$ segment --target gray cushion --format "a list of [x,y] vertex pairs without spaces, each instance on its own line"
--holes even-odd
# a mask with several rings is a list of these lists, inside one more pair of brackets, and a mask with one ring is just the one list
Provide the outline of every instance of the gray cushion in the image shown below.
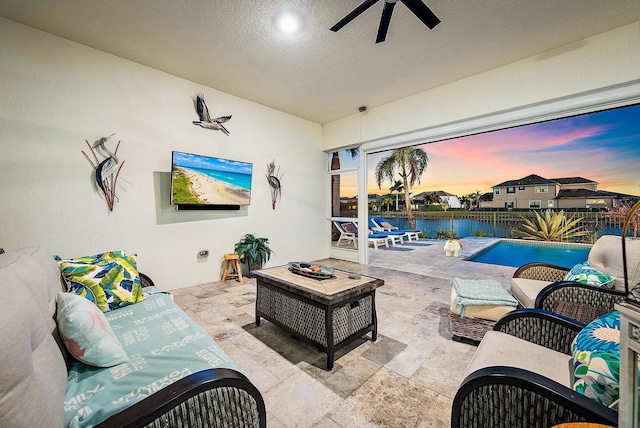
[[59,427],[63,425],[64,395],[66,387],[67,370],[61,353],[51,333],[48,296],[46,281],[47,275],[31,255],[23,253],[0,254],[0,291],[2,295],[0,302],[0,359],[2,366],[0,373],[0,427]]
[[520,303],[523,307],[530,308],[535,307],[535,300],[540,291],[552,282],[521,278],[512,278],[510,289],[513,295]]
[[488,331],[481,342],[475,355],[468,366],[465,377],[480,369],[493,366],[503,366],[520,368],[534,372],[559,383],[571,389],[573,373],[571,356],[567,355],[498,331]]

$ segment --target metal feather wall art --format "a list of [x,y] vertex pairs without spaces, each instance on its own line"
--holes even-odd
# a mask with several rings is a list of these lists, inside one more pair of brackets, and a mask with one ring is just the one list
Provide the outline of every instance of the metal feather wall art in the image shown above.
[[276,171],[275,159],[271,163],[267,164],[267,172],[266,177],[268,182],[271,189],[272,209],[275,210],[276,201],[280,199],[281,195],[281,182],[282,174],[280,174],[280,170],[279,166]]
[[198,121],[193,121],[192,123],[205,129],[218,130],[222,131],[226,136],[230,135],[229,131],[225,128],[223,124],[230,120],[232,116],[231,115],[218,117],[214,119],[211,119],[202,93],[198,93],[193,99],[195,108],[200,120]]
[[[105,146],[109,138],[116,134],[112,134],[108,136],[100,138],[92,145],[86,140],[85,140],[90,152],[93,156],[93,161],[83,150],[82,153],[94,169],[94,175],[95,184],[104,197],[108,207],[109,211],[113,211],[115,203],[118,199],[116,192],[116,187],[123,189],[117,182],[121,170],[124,164],[124,160],[120,161],[117,156],[117,152],[120,144],[119,140],[113,153],[110,151]],[[104,158],[103,161],[99,159],[98,155]]]

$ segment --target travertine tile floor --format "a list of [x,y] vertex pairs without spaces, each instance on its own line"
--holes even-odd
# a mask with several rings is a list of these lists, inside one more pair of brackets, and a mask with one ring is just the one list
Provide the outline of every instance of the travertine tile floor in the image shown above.
[[[175,301],[214,338],[262,393],[267,409],[268,427],[449,427],[452,400],[476,347],[452,341],[447,318],[450,296],[449,279],[455,276],[467,278],[496,278],[506,285],[514,269],[474,263],[445,257],[441,241],[428,241],[406,246],[412,250],[371,250],[370,266],[331,259],[319,261],[326,265],[383,279],[386,284],[377,290],[378,339],[374,344],[368,335],[338,352],[333,370],[325,371],[326,355],[299,341],[264,319],[260,327],[255,326],[255,279],[247,279],[243,285],[235,281],[215,282],[174,290]],[[477,240],[465,242],[464,257],[491,242]]]

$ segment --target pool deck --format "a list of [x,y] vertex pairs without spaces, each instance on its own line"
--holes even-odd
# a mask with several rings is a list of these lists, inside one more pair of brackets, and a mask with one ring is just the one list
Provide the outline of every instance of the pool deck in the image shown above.
[[458,240],[464,245],[460,257],[446,257],[444,249],[445,240],[425,239],[388,248],[382,247],[376,250],[369,247],[369,265],[412,273],[426,275],[450,280],[455,277],[469,279],[494,279],[500,282],[505,288],[509,289],[511,278],[517,268],[469,261],[464,260],[500,240],[502,238],[477,238],[469,237]]

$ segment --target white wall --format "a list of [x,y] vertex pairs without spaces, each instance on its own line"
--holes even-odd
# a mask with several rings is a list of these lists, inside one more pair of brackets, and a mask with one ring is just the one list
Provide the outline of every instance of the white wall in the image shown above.
[[[65,258],[118,249],[138,253],[139,269],[149,274],[162,288],[181,287],[219,279],[223,253],[233,252],[234,243],[247,232],[268,237],[275,253],[268,265],[280,265],[292,260],[315,259],[329,256],[327,216],[328,182],[326,171],[326,156],[322,151],[322,130],[320,125],[140,65],[0,18],[0,246],[9,250],[40,243]],[[250,162],[254,165],[252,200],[250,207],[236,211],[177,212],[167,205],[171,150],[176,150]],[[125,161],[121,175],[127,181],[113,212],[108,212],[104,202],[92,187],[91,167],[80,151],[86,150],[85,139],[91,142],[115,132],[114,141],[122,140],[118,156]],[[191,98],[197,92],[203,92],[212,115],[233,114],[228,125],[231,136],[197,127],[191,123],[196,117]],[[271,209],[270,192],[265,176],[266,164],[274,159],[284,175],[282,199],[275,211]],[[197,252],[204,249],[211,251],[208,259],[197,259]]]
[[328,150],[412,132],[440,125],[581,93],[640,79],[640,21],[632,24],[511,64],[381,106],[369,109],[366,113],[353,115],[324,125],[324,149]]

